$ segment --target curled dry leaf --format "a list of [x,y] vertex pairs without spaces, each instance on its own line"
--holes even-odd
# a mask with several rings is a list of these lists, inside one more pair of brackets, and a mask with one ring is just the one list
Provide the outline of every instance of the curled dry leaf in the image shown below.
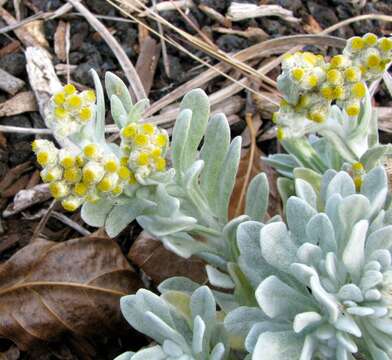
[[178,256],[164,247],[161,242],[157,240],[147,233],[143,231],[132,245],[128,254],[128,258],[135,264],[143,270],[146,275],[150,278],[155,286],[159,285],[164,280],[174,276],[185,276],[199,283],[205,283],[207,280],[204,264],[200,259],[193,257],[186,259]]
[[85,237],[57,243],[40,239],[23,248],[0,267],[0,336],[14,341],[21,350],[25,350],[35,344],[56,339],[69,332],[77,335],[88,336],[98,333],[113,332],[124,324],[119,309],[119,300],[121,296],[135,292],[141,285],[136,273],[130,266],[116,243],[106,238],[94,237]]

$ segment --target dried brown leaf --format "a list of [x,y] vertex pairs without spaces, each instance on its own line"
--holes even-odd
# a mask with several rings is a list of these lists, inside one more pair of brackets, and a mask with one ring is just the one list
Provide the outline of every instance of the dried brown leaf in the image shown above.
[[135,264],[144,271],[144,272],[152,281],[154,285],[158,285],[165,279],[175,276],[185,276],[199,283],[205,283],[207,278],[204,267],[204,263],[199,259],[194,257],[187,259],[182,258],[164,248],[161,242],[157,240],[147,233],[143,231],[138,237],[132,246],[128,254],[128,258]]
[[20,28],[25,30],[33,36],[39,46],[46,48],[49,48],[49,45],[45,37],[44,30],[44,21],[42,20],[38,20],[30,22],[29,23]]
[[67,52],[66,49],[66,33],[67,23],[63,21],[60,21],[55,32],[54,39],[54,50],[56,55],[58,59],[64,62],[66,61]]
[[53,242],[40,239],[20,250],[5,263],[0,266],[0,335],[15,342],[22,351],[38,343],[54,340],[67,333],[89,336],[99,333],[115,331],[123,322],[119,309],[119,298],[124,295],[135,292],[141,284],[135,272],[130,266],[116,243],[106,238],[92,237],[84,237],[60,243]]
[[33,92],[29,91],[19,93],[10,99],[0,104],[0,117],[17,115],[22,113],[29,112],[33,112],[38,110],[37,103]]

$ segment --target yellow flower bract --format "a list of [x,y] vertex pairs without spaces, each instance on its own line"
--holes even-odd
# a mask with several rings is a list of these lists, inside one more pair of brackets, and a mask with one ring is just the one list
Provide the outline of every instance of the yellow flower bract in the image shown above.
[[89,158],[94,158],[98,153],[98,149],[97,145],[93,144],[89,144],[85,146],[83,151],[85,156]]
[[79,116],[81,120],[85,122],[91,120],[92,116],[92,112],[91,108],[87,107],[83,107],[79,112]]
[[354,97],[357,98],[361,99],[362,98],[366,95],[366,85],[362,82],[357,82],[359,83],[355,83],[352,87],[351,92]]
[[83,183],[77,183],[74,187],[73,192],[77,195],[82,197],[85,196],[88,190],[88,187]]
[[305,72],[302,68],[296,67],[298,68],[293,68],[291,72],[293,78],[298,81],[302,80],[303,76],[304,77]]
[[63,89],[64,91],[67,95],[71,95],[75,93],[76,91],[76,90],[75,86],[71,84],[66,84],[68,85],[65,85]]

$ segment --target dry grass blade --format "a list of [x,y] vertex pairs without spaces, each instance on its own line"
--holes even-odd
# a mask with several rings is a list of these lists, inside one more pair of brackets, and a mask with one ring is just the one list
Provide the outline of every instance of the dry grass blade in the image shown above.
[[[215,69],[215,72],[225,77],[234,82],[237,82],[237,80],[221,71],[218,68],[211,65],[207,62],[198,57],[174,40],[170,38],[165,37],[165,42],[169,43],[181,51],[185,53],[189,56],[207,67]],[[159,37],[162,38],[161,34],[141,21],[136,17],[131,14],[110,0],[106,0],[110,4],[142,26],[147,28],[151,33],[153,33]],[[244,88],[253,93],[255,91],[250,88],[245,86]],[[271,80],[274,84],[273,80],[269,79],[270,82]]]
[[[155,12],[147,7],[138,0],[134,0],[142,7],[148,12],[148,16],[155,21],[164,25],[172,30],[182,37],[182,39],[191,44],[198,49],[217,59],[221,61],[229,64],[233,66],[240,71],[256,80],[261,80],[271,84],[271,85],[275,85],[275,82],[262,74],[257,73],[252,67],[243,62],[239,62],[234,58],[203,40],[198,38],[175,26]],[[124,5],[129,4],[129,0],[115,0],[119,3]],[[137,18],[130,14],[125,12],[129,16],[133,18],[137,21]],[[113,1],[107,0],[109,3],[113,4]]]
[[[332,46],[345,47],[345,40],[336,37],[315,35],[298,35],[296,36],[288,36],[280,38],[268,40],[240,51],[232,56],[239,61],[246,61],[261,57],[266,57],[275,54],[280,54],[289,50],[295,45],[314,45],[321,44],[325,46]],[[151,105],[151,107],[147,110],[145,115],[149,116],[154,114],[166,106],[179,99],[189,91],[195,88],[204,86],[205,84],[226,71],[231,67],[228,64],[220,63],[187,82],[177,88]],[[259,69],[256,71],[265,73],[269,71],[280,62],[277,61],[268,66],[263,69]],[[239,81],[234,82],[242,88],[247,88],[244,79]],[[267,95],[266,100],[273,104],[276,104],[276,100],[270,101]],[[254,89],[250,92],[254,93]]]
[[86,19],[94,29],[100,33],[102,37],[107,43],[115,55],[124,72],[124,73],[128,80],[133,98],[137,100],[141,100],[147,97],[140,79],[132,63],[121,46],[113,36],[103,24],[81,3],[77,0],[68,0],[68,2],[74,6]]

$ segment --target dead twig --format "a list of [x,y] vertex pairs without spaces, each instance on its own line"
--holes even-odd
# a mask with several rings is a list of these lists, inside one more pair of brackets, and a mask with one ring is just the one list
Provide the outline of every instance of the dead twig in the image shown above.
[[61,213],[56,211],[52,211],[50,215],[51,217],[55,218],[84,236],[92,235],[90,234],[92,233],[65,215]]

